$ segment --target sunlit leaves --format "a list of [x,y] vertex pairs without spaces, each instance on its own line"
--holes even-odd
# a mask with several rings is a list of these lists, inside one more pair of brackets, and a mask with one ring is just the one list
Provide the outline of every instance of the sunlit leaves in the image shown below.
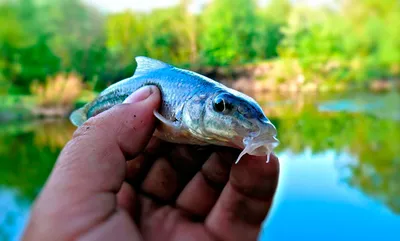
[[[399,76],[400,48],[400,42],[397,37],[400,33],[395,23],[400,21],[400,1],[377,1],[367,0],[363,1],[347,0],[338,5],[338,9],[319,8],[315,9],[295,7],[288,19],[288,26],[283,29],[285,37],[280,48],[281,57],[298,58],[307,75],[307,80],[313,81],[317,78],[322,81],[331,79],[342,82],[365,82],[372,79]],[[328,65],[337,67],[326,72]]]
[[214,0],[205,10],[201,17],[204,30],[200,34],[200,44],[203,60],[206,64],[215,65],[227,65],[248,62],[252,60],[256,54],[253,47],[255,41],[263,41],[260,39],[256,39],[256,32],[254,27],[257,22],[256,7],[255,1],[241,0]]

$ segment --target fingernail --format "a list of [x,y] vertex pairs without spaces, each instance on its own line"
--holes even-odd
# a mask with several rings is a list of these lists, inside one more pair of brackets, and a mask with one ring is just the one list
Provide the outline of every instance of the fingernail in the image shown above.
[[152,86],[144,86],[133,93],[125,99],[123,103],[136,103],[142,101],[146,99],[153,93]]

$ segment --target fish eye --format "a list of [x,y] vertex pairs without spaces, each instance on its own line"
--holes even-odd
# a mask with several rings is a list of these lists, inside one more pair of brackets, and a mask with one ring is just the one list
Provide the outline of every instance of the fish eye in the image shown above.
[[226,114],[228,113],[233,109],[233,105],[226,99],[221,96],[217,96],[214,100],[213,103],[213,107],[215,111]]

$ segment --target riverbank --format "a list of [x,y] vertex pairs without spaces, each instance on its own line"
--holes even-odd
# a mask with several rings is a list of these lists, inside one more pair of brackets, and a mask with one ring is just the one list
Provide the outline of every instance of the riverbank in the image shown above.
[[[283,95],[301,93],[313,93],[361,91],[383,92],[393,90],[400,90],[400,79],[393,80],[383,79],[379,79],[359,82],[360,84],[350,81],[341,81],[323,80],[321,77],[312,79],[307,76],[295,62],[284,62],[279,61],[273,61],[229,67],[199,68],[189,68],[210,78],[215,79],[232,88],[252,96],[261,95],[268,93],[268,95],[274,94]],[[50,78],[45,86],[47,88],[35,87],[40,90],[30,95],[14,95],[0,96],[0,122],[5,122],[13,120],[21,120],[47,118],[67,118],[71,111],[94,99],[97,93],[93,91],[93,87],[87,88],[83,82],[77,78],[63,78],[59,77],[54,79]],[[76,90],[78,85],[80,91]]]
[[0,96],[0,123],[3,122],[28,120],[37,119],[48,119],[67,118],[73,110],[94,99],[98,93],[91,91],[83,91],[79,98],[75,100],[68,105],[52,105],[44,106],[40,105],[40,101],[38,100],[37,96],[31,95],[10,95]]
[[242,92],[249,93],[282,92],[281,93],[291,92],[320,92],[361,90],[378,92],[385,91],[389,91],[395,89],[400,90],[400,78],[388,79],[378,78],[360,82],[347,79],[330,78],[329,76],[333,71],[333,64],[326,63],[326,72],[314,73],[305,73],[296,61],[287,61],[278,60],[232,67],[200,68],[194,70],[213,79],[216,79],[226,85]]

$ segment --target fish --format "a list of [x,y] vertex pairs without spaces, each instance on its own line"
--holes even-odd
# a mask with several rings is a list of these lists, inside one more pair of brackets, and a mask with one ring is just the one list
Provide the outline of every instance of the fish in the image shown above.
[[245,154],[259,156],[267,156],[266,162],[269,163],[270,155],[279,144],[277,137],[277,129],[267,117],[258,103],[251,97],[241,92],[228,87],[217,81],[190,70],[179,68],[159,60],[143,56],[136,56],[137,67],[133,75],[111,85],[105,89],[91,102],[72,112],[69,120],[78,127],[90,118],[115,106],[124,102],[127,97],[143,86],[152,85],[158,87],[161,93],[161,103],[159,109],[153,111],[154,115],[159,121],[153,135],[164,141],[173,143],[205,146],[210,145],[225,146],[242,150],[234,163],[238,163]]

